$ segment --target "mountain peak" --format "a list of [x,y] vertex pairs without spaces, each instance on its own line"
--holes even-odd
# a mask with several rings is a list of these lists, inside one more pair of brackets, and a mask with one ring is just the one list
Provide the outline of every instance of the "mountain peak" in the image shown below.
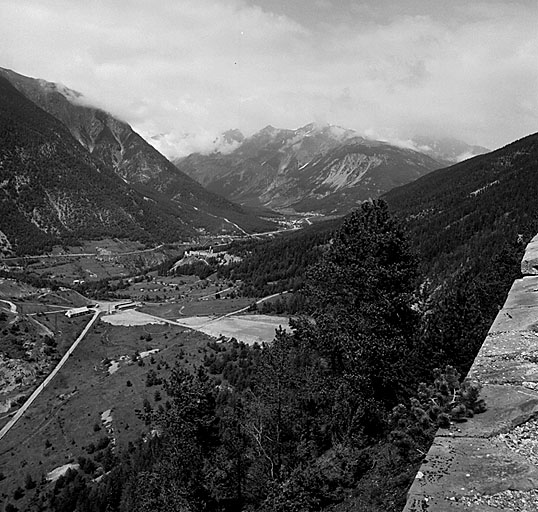
[[33,95],[35,95],[39,89],[43,94],[48,95],[55,93],[59,94],[75,105],[82,103],[84,100],[84,94],[69,88],[61,83],[52,82],[38,78],[27,77],[9,69],[0,67],[0,75],[4,76],[14,86],[25,95],[29,93],[30,89],[34,90]]
[[239,144],[243,142],[245,138],[242,132],[238,129],[230,129],[224,132],[223,132],[220,138],[223,143],[228,145],[235,144]]

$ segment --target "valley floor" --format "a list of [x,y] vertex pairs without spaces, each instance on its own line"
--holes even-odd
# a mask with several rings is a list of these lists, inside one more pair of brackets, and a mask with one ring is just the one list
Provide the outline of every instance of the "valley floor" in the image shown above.
[[[33,494],[32,487],[24,489],[25,481],[44,482],[52,481],[82,460],[93,457],[97,460],[147,434],[143,412],[158,407],[167,399],[164,384],[175,361],[194,371],[204,360],[216,338],[223,342],[233,338],[249,343],[271,341],[278,326],[287,327],[288,318],[251,314],[234,316],[251,308],[254,299],[235,297],[236,284],[215,280],[202,280],[194,276],[163,277],[152,271],[142,281],[126,280],[120,297],[111,301],[93,301],[66,287],[55,291],[26,284],[8,278],[0,280],[0,330],[3,334],[0,344],[0,377],[1,385],[0,400],[5,406],[0,418],[0,428],[4,427],[18,414],[18,421],[0,438],[0,501],[11,502],[23,510]],[[116,261],[110,260],[106,274],[124,273],[132,265],[126,260]],[[66,317],[66,310],[84,305],[92,307],[94,316]],[[87,276],[83,256],[69,263],[71,270]],[[116,311],[115,306],[131,299],[138,301],[136,308]],[[37,387],[41,388],[46,379],[50,381],[26,408],[22,406]],[[41,260],[37,264],[44,273],[51,272]],[[78,346],[72,344],[88,326]],[[135,258],[143,254],[153,258],[156,253],[136,253]],[[66,284],[75,274],[65,274]]]

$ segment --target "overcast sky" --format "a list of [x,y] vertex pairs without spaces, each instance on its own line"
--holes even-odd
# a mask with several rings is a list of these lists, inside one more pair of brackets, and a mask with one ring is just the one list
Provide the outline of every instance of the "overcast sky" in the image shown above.
[[534,0],[477,1],[459,0],[18,0],[0,0],[0,65],[24,74],[65,84],[132,124],[144,136],[164,134],[159,147],[170,156],[207,147],[217,134],[229,128],[239,128],[247,135],[269,124],[284,128],[296,128],[313,121],[337,124],[374,137],[406,139],[414,134],[449,135],[493,149],[538,130],[538,3]]

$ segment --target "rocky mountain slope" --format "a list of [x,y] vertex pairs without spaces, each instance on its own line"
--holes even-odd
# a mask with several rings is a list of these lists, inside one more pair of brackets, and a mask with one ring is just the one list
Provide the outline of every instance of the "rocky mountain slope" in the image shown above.
[[329,214],[344,214],[364,200],[377,197],[391,188],[407,183],[442,166],[439,162],[421,153],[362,138],[356,132],[335,126],[310,124],[296,130],[283,130],[269,126],[243,141],[238,148],[228,154],[215,153],[210,155],[194,154],[173,163],[210,190],[218,191],[231,200],[250,205],[261,205],[273,208],[292,208],[298,211],[313,211]]
[[25,97],[6,80],[0,76],[0,250],[4,253],[33,254],[45,251],[55,244],[107,237],[129,238],[151,243],[179,240],[205,232],[238,231],[237,227],[228,221],[190,205],[173,201],[156,191],[131,186],[108,166],[84,149],[72,136],[65,126]]
[[[179,229],[183,223],[174,210],[166,210],[134,190],[109,169],[91,157],[74,139],[61,123],[36,106],[0,77],[0,228],[4,248],[26,253],[40,252],[55,242],[83,237],[88,238],[105,235],[132,237],[149,241]],[[185,224],[183,233],[193,233],[193,229]]]
[[[199,216],[205,218],[200,220],[199,224],[206,224],[211,231],[220,230],[220,224],[224,229],[233,230],[233,222],[248,230],[263,230],[273,228],[272,224],[260,219],[220,196],[206,190],[197,182],[179,170],[126,123],[101,110],[87,105],[80,94],[61,85],[21,75],[10,70],[0,68],[0,75],[8,79],[12,85],[34,103],[63,123],[75,139],[94,157],[116,172],[122,179],[156,200],[155,193],[162,195],[176,203],[190,219],[184,219],[189,222]],[[216,216],[210,223],[208,216]]]

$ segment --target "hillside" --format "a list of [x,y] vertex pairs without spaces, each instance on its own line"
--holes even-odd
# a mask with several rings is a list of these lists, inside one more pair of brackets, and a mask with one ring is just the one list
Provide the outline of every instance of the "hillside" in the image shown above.
[[197,224],[212,232],[218,232],[222,229],[229,231],[237,231],[231,222],[236,223],[248,231],[272,230],[273,225],[216,194],[206,190],[198,183],[177,168],[138,134],[126,123],[102,110],[89,106],[81,94],[58,84],[24,76],[9,70],[0,68],[0,74],[31,101],[63,123],[75,139],[96,159],[115,172],[124,180],[155,200],[155,192],[177,204],[181,208],[184,222]]
[[384,196],[393,211],[406,222],[426,264],[433,266],[428,273],[450,273],[463,264],[472,264],[480,270],[484,270],[491,266],[491,255],[499,252],[505,244],[515,245],[519,243],[521,247],[537,232],[538,220],[534,207],[538,191],[538,182],[536,178],[536,164],[538,157],[538,133],[524,138],[491,153],[479,156],[433,173],[407,185],[391,191]]
[[92,158],[71,136],[62,124],[29,101],[4,79],[0,78],[0,225],[4,249],[20,253],[36,253],[48,248],[54,243],[111,236],[130,238],[148,242],[163,240],[177,240],[178,236],[191,236],[196,232],[181,219],[177,209],[150,200],[134,190],[104,165]]
[[328,214],[345,214],[365,199],[375,198],[394,187],[407,183],[441,166],[439,162],[421,153],[380,142],[366,140],[353,131],[335,126],[310,124],[296,130],[283,130],[268,126],[245,140],[229,154],[214,153],[209,155],[194,154],[174,162],[177,166],[210,190],[218,191],[231,200],[248,205],[260,205],[272,208],[292,208],[299,212],[312,211]]
[[425,330],[428,334],[430,355],[441,364],[451,357],[461,373],[466,374],[513,281],[521,275],[519,265],[526,245],[538,230],[538,217],[535,211],[538,183],[536,176],[536,163],[538,159],[538,134],[533,134],[496,151],[435,172],[414,182],[386,194],[385,198],[393,212],[405,223],[414,246],[419,254],[422,272],[426,279],[420,293],[421,307],[429,317]]

